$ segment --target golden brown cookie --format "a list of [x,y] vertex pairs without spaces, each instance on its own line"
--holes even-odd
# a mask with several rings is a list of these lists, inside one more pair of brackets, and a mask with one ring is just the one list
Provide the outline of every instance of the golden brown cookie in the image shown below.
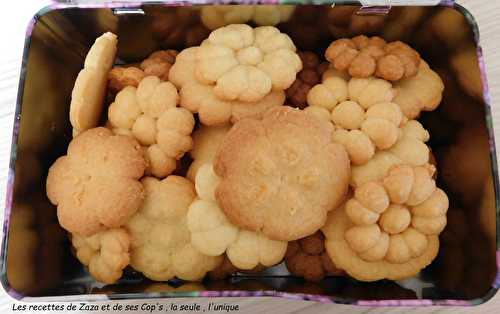
[[297,276],[304,277],[307,281],[311,281],[315,282],[320,281],[326,276],[331,275],[340,275],[344,273],[335,266],[326,252],[324,243],[325,239],[321,231],[318,231],[313,234],[304,238],[295,241],[289,242],[285,259],[286,266],[291,273]]
[[216,190],[216,199],[231,222],[243,228],[255,231],[260,231],[273,240],[294,240],[312,234],[324,224],[327,212],[338,205],[346,192],[350,173],[349,159],[343,146],[331,142],[331,129],[329,125],[309,113],[287,107],[277,107],[268,111],[262,120],[244,119],[235,124],[229,132],[220,147],[215,159],[214,166],[216,174],[222,178]]
[[153,75],[158,77],[164,81],[168,80],[168,77],[170,69],[173,64],[178,53],[176,50],[169,49],[167,50],[162,50],[156,51],[149,55],[146,59],[141,62],[140,67],[144,72],[146,76]]
[[328,220],[322,230],[326,238],[326,249],[333,262],[355,279],[363,281],[373,281],[385,278],[395,280],[411,277],[415,275],[435,258],[439,249],[439,235],[446,225],[446,213],[448,209],[448,198],[444,191],[438,188],[432,178],[435,168],[430,165],[415,167],[404,165],[398,165],[391,168],[382,180],[368,182],[356,188],[353,197],[346,202],[344,206],[335,210],[329,214]]
[[120,66],[114,66],[108,74],[108,90],[114,95],[123,89],[127,86],[137,87],[140,81],[145,77],[145,73],[140,68],[133,66],[128,67]]
[[118,135],[113,135],[111,131],[105,128],[100,127],[85,131],[75,138],[69,145],[67,155],[58,158],[49,170],[46,187],[48,197],[53,204],[58,206],[58,217],[60,225],[70,232],[85,236],[89,236],[107,228],[117,228],[124,224],[138,209],[144,198],[143,188],[138,179],[143,176],[146,165],[139,143],[130,137]]
[[383,39],[377,36],[371,37],[361,35],[350,39],[340,39],[331,43],[325,53],[326,59],[333,64],[336,69],[340,71],[347,71],[351,76],[365,78],[374,75],[389,81],[397,81],[404,78],[410,78],[417,74],[420,61],[420,56],[417,51],[412,48],[408,45],[400,41],[388,43]]

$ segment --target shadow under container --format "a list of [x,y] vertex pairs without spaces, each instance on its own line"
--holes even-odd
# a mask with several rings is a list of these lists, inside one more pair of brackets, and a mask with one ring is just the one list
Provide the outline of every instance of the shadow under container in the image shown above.
[[[478,28],[471,14],[450,0],[434,6],[360,8],[359,3],[339,0],[333,9],[330,2],[318,5],[299,3],[289,21],[276,25],[290,35],[299,49],[313,51],[321,55],[332,40],[361,34],[378,35],[390,40],[402,40],[412,45],[442,78],[445,84],[442,103],[436,111],[422,114],[419,119],[431,134],[430,146],[438,167],[438,183],[449,195],[448,225],[440,237],[441,245],[438,257],[416,277],[402,281],[360,282],[348,277],[329,277],[318,283],[309,283],[288,273],[285,266],[281,264],[256,274],[237,273],[227,280],[214,282],[207,279],[200,283],[186,283],[174,280],[167,283],[153,283],[131,269],[126,269],[122,278],[117,284],[105,286],[93,280],[72,254],[67,236],[57,223],[56,209],[48,200],[45,193],[45,182],[48,169],[58,156],[64,155],[72,136],[68,116],[71,92],[75,78],[82,67],[86,53],[96,37],[107,31],[115,32],[119,38],[117,64],[138,62],[157,49],[180,49],[199,44],[209,32],[200,21],[200,7],[160,3],[54,4],[39,11],[30,24],[27,32],[15,118],[6,201],[3,244],[1,255],[1,280],[6,291],[15,298],[30,301],[94,300],[168,297],[271,296],[347,304],[370,305],[477,305],[489,300],[500,286],[498,271],[500,256],[497,233],[498,209],[498,174],[488,91],[479,43]],[[454,56],[467,49],[474,51],[471,58],[464,61]]]

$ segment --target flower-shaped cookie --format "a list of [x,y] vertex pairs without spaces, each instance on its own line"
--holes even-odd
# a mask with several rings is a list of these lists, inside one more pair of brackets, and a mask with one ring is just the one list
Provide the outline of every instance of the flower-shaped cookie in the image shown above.
[[417,51],[401,41],[387,43],[381,38],[376,36],[369,38],[363,35],[350,39],[340,39],[331,43],[325,53],[326,59],[332,63],[337,70],[346,71],[353,77],[369,77],[373,75],[389,81],[397,81],[401,79],[416,76],[420,62],[420,56]]
[[222,100],[217,97],[214,92],[214,86],[202,84],[198,81],[195,74],[197,61],[197,52],[200,47],[192,47],[182,51],[176,58],[176,62],[170,70],[169,80],[177,86],[180,90],[180,105],[192,112],[197,113],[202,124],[211,126],[225,124],[229,122],[234,123],[242,118],[253,117],[257,118],[262,117],[263,113],[272,107],[281,106],[285,100],[285,95],[284,91],[273,91],[260,100],[255,102],[233,101]]
[[211,256],[219,256],[225,253],[232,264],[238,269],[249,270],[261,265],[266,266],[271,266],[280,262],[283,258],[286,252],[287,242],[281,241],[271,240],[261,233],[241,229],[229,221],[216,202],[214,192],[220,182],[220,178],[215,174],[211,163],[206,163],[199,168],[195,181],[196,190],[199,198],[190,205],[187,217],[187,223],[191,236],[191,242],[194,247],[204,254]]
[[320,63],[320,59],[315,53],[308,51],[304,52],[299,52],[299,55],[302,61],[303,69],[299,72],[295,81],[286,91],[287,101],[289,101],[292,106],[304,109],[307,105],[307,94],[312,87],[321,82],[321,77],[328,67],[328,63],[326,62]]
[[302,63],[299,57],[295,52],[296,48],[290,38],[273,26],[265,26],[254,28],[244,24],[232,24],[213,31],[197,51],[196,76],[200,83],[214,85],[214,92],[217,97],[224,100],[238,100],[248,102],[259,101],[273,90],[278,91],[285,90],[295,81],[296,75],[302,68]]
[[108,90],[114,95],[123,89],[127,86],[137,87],[139,83],[145,76],[144,71],[134,66],[125,67],[121,66],[114,66],[108,74]]
[[324,82],[313,87],[308,94],[307,99],[310,106],[323,107],[330,111],[330,118],[337,129],[333,134],[334,141],[345,146],[353,165],[362,165],[371,159],[374,155],[376,150],[385,150],[390,148],[396,143],[400,136],[400,126],[403,122],[403,115],[398,105],[391,102],[394,96],[394,91],[390,83],[382,79],[370,78],[352,78],[348,82],[342,78],[333,76],[327,78]]
[[271,239],[289,241],[302,238],[315,232],[324,224],[327,212],[339,205],[346,192],[350,173],[350,168],[348,156],[343,146],[331,141],[331,128],[329,124],[304,111],[284,106],[270,109],[262,120],[244,119],[235,124],[227,134],[217,153],[214,163],[214,171],[222,179],[216,190],[216,199],[231,222],[247,230],[260,231]]
[[260,26],[273,26],[288,20],[294,12],[295,6],[285,5],[224,5],[210,6],[209,5],[201,7],[201,20],[206,27],[213,30],[231,24],[247,23],[247,22],[251,21]]
[[170,50],[160,50],[154,52],[141,62],[140,67],[144,72],[147,77],[151,75],[159,77],[163,81],[168,80],[169,72],[171,67],[174,63],[178,52],[175,50],[168,49]]
[[432,111],[437,108],[441,101],[444,88],[443,82],[437,73],[432,70],[425,61],[421,60],[416,76],[399,81],[394,83],[394,87],[397,91],[393,101],[398,104],[405,115],[409,119],[414,119],[419,117],[421,111]]
[[143,188],[138,180],[143,176],[146,165],[141,148],[137,141],[130,137],[119,135],[113,135],[111,131],[105,128],[100,127],[85,131],[71,141],[68,148],[67,155],[58,158],[49,170],[46,184],[47,196],[52,203],[58,206],[57,213],[60,225],[70,232],[86,236],[91,235],[106,228],[117,228],[124,224],[139,208],[144,198]]
[[320,230],[307,237],[295,241],[289,242],[285,258],[286,266],[291,273],[297,276],[303,277],[308,281],[321,281],[325,276],[332,275],[341,275],[343,272],[334,265],[326,252],[324,242],[324,237]]
[[197,130],[193,132],[193,147],[189,153],[193,161],[189,167],[186,176],[188,178],[193,182],[195,182],[196,175],[198,170],[203,164],[212,162],[221,143],[230,128],[229,125],[209,127],[207,126],[201,125]]
[[131,236],[131,258],[130,263],[132,267],[152,280],[165,281],[176,277],[183,280],[198,281],[202,279],[208,271],[212,270],[222,261],[222,257],[215,257],[204,255],[191,244],[191,236],[187,226],[187,214],[188,208],[196,196],[193,185],[189,180],[178,176],[169,176],[161,181],[152,177],[146,177],[142,180],[146,193],[146,198],[143,205],[136,214],[129,220],[125,226]]
[[357,187],[367,182],[381,179],[393,165],[405,164],[413,166],[422,166],[430,162],[430,148],[425,144],[429,139],[429,134],[417,120],[411,120],[403,125],[401,135],[397,142],[390,149],[382,151],[377,151],[373,157],[366,163],[362,165],[352,167],[351,185]]
[[99,121],[103,105],[107,82],[107,76],[113,64],[117,48],[117,36],[112,33],[108,32],[99,37],[92,46],[86,56],[83,69],[79,73],[75,82],[71,97],[70,114],[69,114],[74,136],[85,130],[96,127]]
[[195,123],[193,116],[188,110],[176,107],[179,99],[176,87],[169,82],[161,82],[157,76],[148,76],[142,80],[137,88],[127,87],[118,93],[114,101],[108,109],[108,116],[110,127],[115,133],[131,135],[139,141],[141,145],[145,146],[145,155],[148,162],[148,167],[147,171],[157,177],[162,178],[173,172],[176,167],[176,161],[182,157],[192,146],[192,139],[190,135]]
[[82,264],[88,266],[90,274],[97,280],[107,284],[111,284],[117,281],[122,275],[122,270],[129,264],[130,258],[129,254],[130,242],[130,236],[122,227],[115,229],[108,229],[87,237],[72,233],[71,240],[76,252],[76,256]]
[[322,230],[327,239],[326,244],[327,251],[333,262],[355,279],[365,281],[373,281],[385,278],[395,280],[411,277],[415,275],[436,257],[439,247],[439,235],[446,225],[446,213],[448,209],[448,198],[442,190],[438,188],[432,178],[435,168],[429,165],[414,167],[406,165],[393,166],[382,180],[368,182],[356,188],[353,197],[346,202],[345,206],[333,211]]

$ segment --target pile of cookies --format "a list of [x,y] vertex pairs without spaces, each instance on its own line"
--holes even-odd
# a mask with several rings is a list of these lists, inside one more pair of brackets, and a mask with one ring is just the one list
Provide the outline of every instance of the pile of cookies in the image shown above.
[[[444,83],[412,47],[402,42],[387,42],[381,38],[361,35],[332,41],[323,58],[312,52],[298,51],[292,39],[276,27],[229,23],[234,18],[260,23],[263,13],[248,5],[245,16],[236,16],[226,7],[202,11],[201,19],[212,31],[202,43],[177,52],[173,50],[157,51],[137,65],[113,66],[118,38],[110,32],[99,37],[91,48],[73,89],[70,114],[74,137],[67,150],[50,168],[47,179],[47,197],[57,207],[59,224],[69,232],[76,256],[96,280],[105,283],[116,283],[128,266],[152,280],[165,281],[176,278],[188,281],[201,281],[208,273],[211,278],[223,278],[237,272],[258,272],[284,261],[290,273],[310,281],[320,281],[326,276],[347,276],[364,281],[411,278],[433,261],[438,252],[440,232],[445,228],[448,197],[435,183],[436,168],[427,145],[430,135],[417,120],[421,112],[434,110],[440,104]],[[293,7],[273,12],[273,24],[290,17]]]

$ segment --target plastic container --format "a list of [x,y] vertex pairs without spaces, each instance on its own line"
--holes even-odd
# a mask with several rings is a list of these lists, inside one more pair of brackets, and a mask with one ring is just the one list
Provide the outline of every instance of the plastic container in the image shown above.
[[[279,265],[257,274],[238,274],[226,281],[215,282],[206,280],[198,284],[185,284],[181,282],[153,283],[131,270],[126,270],[123,278],[116,285],[104,286],[94,281],[71,253],[69,242],[64,232],[57,224],[56,211],[45,196],[45,180],[48,168],[57,157],[64,154],[71,135],[68,114],[72,86],[89,47],[97,36],[109,29],[119,36],[118,63],[137,62],[159,47],[180,49],[199,43],[207,33],[199,18],[200,8],[193,10],[190,6],[160,3],[123,3],[89,4],[86,0],[83,4],[52,4],[37,13],[28,27],[16,110],[7,193],[1,263],[1,281],[7,292],[16,299],[31,300],[85,300],[171,297],[255,296],[274,296],[358,305],[467,305],[483,303],[493,296],[500,285],[500,278],[497,274],[500,257],[497,234],[498,208],[498,177],[487,84],[483,70],[474,72],[470,68],[479,65],[484,70],[477,26],[472,16],[463,8],[450,1],[442,1],[440,6],[347,8],[348,1],[339,1],[334,9],[329,2],[319,5],[298,4],[290,20],[277,26],[290,35],[299,49],[321,53],[334,38],[364,33],[377,34],[393,40],[401,39],[414,46],[428,63],[442,76],[446,86],[441,106],[437,111],[423,114],[420,120],[431,133],[430,145],[438,165],[438,184],[451,196],[447,227],[442,234],[439,257],[417,277],[399,282],[384,281],[364,283],[345,277],[331,277],[317,284],[308,283],[289,274],[284,265]],[[472,58],[458,61],[454,56],[467,48],[473,50]],[[462,87],[457,78],[466,83]],[[345,10],[352,13],[346,17]]]

